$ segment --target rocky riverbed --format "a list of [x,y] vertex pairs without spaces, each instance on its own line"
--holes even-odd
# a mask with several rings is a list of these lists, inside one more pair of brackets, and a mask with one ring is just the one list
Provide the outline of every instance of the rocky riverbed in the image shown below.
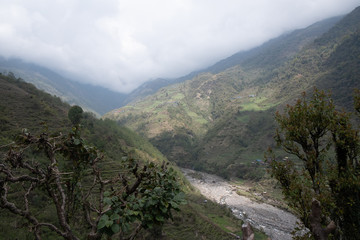
[[253,227],[266,233],[272,240],[288,240],[292,239],[291,233],[298,220],[293,214],[265,203],[256,202],[246,197],[238,195],[236,192],[236,187],[225,180],[217,176],[187,169],[182,169],[183,173],[193,186],[197,188],[204,196],[218,203],[227,205],[232,211],[235,216],[250,223]]

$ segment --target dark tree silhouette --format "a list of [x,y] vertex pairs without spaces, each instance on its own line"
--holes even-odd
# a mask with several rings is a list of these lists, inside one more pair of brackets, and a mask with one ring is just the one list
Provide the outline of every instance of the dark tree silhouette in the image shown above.
[[[275,138],[278,144],[288,153],[296,157],[300,162],[289,158],[277,159],[270,148],[266,157],[271,167],[271,173],[280,183],[287,202],[297,213],[305,227],[309,229],[314,238],[319,240],[328,239],[330,235],[338,239],[351,239],[355,236],[360,236],[360,170],[358,162],[360,140],[359,135],[359,130],[352,125],[350,120],[351,114],[336,110],[329,95],[315,89],[312,98],[308,99],[304,93],[302,98],[298,100],[294,106],[287,106],[284,114],[276,113],[276,120],[279,126]],[[360,100],[359,91],[355,98],[355,109],[359,112]]]
[[71,107],[68,112],[68,117],[73,124],[74,125],[79,124],[83,116],[83,109],[79,106],[75,105]]

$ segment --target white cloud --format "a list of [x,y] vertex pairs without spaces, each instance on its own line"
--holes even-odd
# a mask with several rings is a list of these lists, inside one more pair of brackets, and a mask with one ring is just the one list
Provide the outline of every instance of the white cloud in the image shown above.
[[207,66],[235,52],[253,47],[288,30],[304,27],[314,22],[329,17],[347,13],[358,5],[358,0],[300,0],[255,0],[251,1],[235,0],[110,0],[103,1],[95,0],[82,1],[78,0],[58,0],[54,1],[38,0],[16,0],[12,1],[0,0],[0,55],[7,57],[17,57],[68,73],[90,83],[104,86],[119,91],[130,91],[148,79],[159,77],[176,77]]

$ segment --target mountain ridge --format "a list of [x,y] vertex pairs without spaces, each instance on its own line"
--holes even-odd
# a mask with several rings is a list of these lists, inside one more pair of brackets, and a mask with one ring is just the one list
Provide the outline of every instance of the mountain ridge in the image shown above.
[[12,72],[15,76],[33,84],[38,88],[58,97],[72,105],[76,104],[81,106],[86,110],[94,112],[99,116],[115,108],[122,106],[122,103],[125,97],[125,94],[114,92],[99,86],[93,86],[89,84],[85,84],[71,80],[47,68],[34,64],[25,62],[19,59],[12,58],[10,59],[6,59],[0,56],[0,71],[4,73]]
[[[247,61],[247,65],[259,59],[253,59],[260,54],[266,52],[269,48],[273,48],[274,42],[279,51],[283,44],[289,41],[288,37],[293,38],[297,36],[302,37],[297,41],[304,41],[296,48],[300,48],[312,40],[314,36],[318,36],[325,32],[335,24],[342,16],[337,17],[334,17],[317,22],[305,28],[292,31],[270,40],[257,47],[250,49],[250,50],[238,52],[227,58],[221,60],[209,67],[195,71],[181,77],[170,79],[160,78],[146,82],[130,93],[124,100],[124,105],[125,105],[133,101],[139,100],[149,95],[153,94],[158,90],[164,87],[189,80],[202,73],[208,72],[215,74],[226,69]],[[309,32],[308,34],[312,35],[311,39],[306,38],[304,34],[300,34],[303,32]],[[292,53],[286,53],[290,56],[295,53],[292,50]],[[280,52],[285,52],[282,48]],[[271,58],[268,62],[273,60]],[[289,50],[288,46],[287,50]]]
[[[239,63],[239,58],[245,61],[251,62],[251,56],[260,51],[265,51],[263,50],[275,40],[270,40],[262,45],[251,50],[237,53],[230,57],[220,61],[209,67],[204,69],[192,72],[182,77],[170,79],[160,78],[146,82],[128,94],[124,94],[116,92],[97,86],[93,86],[89,84],[85,84],[69,79],[50,69],[15,58],[6,59],[0,56],[0,71],[5,73],[12,72],[18,77],[22,78],[26,81],[34,84],[39,88],[53,95],[59,96],[63,100],[72,105],[75,104],[80,105],[85,109],[93,112],[100,116],[111,110],[118,108],[127,104],[145,97],[154,93],[161,88],[173,84],[186,81],[193,78],[199,74],[206,72],[216,73],[227,68],[235,65]],[[333,22],[340,17],[336,17],[313,24],[307,28],[294,31],[307,31],[306,29],[311,28],[315,31],[323,32]],[[275,39],[286,38],[289,34],[285,34]]]
[[[259,53],[242,64],[233,66],[217,73],[206,72],[200,73],[189,80],[160,89],[157,93],[146,97],[140,101],[135,101],[122,108],[105,114],[104,118],[114,119],[145,136],[171,160],[176,162],[181,166],[189,167],[230,177],[234,172],[238,172],[256,159],[261,159],[266,146],[273,145],[272,136],[275,127],[273,113],[283,105],[292,101],[304,91],[310,91],[315,86],[338,90],[341,86],[345,89],[341,91],[334,91],[334,97],[341,106],[349,106],[351,97],[341,98],[341,94],[348,93],[351,87],[360,87],[356,78],[360,77],[358,71],[351,69],[360,69],[360,64],[355,61],[359,46],[353,43],[357,41],[357,32],[360,28],[360,8],[356,8],[353,12],[341,18],[335,18],[331,20],[333,25],[321,34],[316,30],[308,28],[308,32],[304,31],[296,31],[286,37],[289,41],[287,47],[293,49],[289,56],[283,53],[288,53],[286,46],[281,52],[277,49],[283,45],[281,37],[278,43],[269,44],[275,47]],[[336,79],[334,74],[338,63],[342,66],[339,70],[340,76]],[[328,34],[334,35],[333,41],[322,41]],[[352,71],[351,81],[342,80]],[[280,59],[279,61],[272,62],[271,59]],[[298,34],[304,34],[302,39]],[[255,59],[265,60],[259,62]],[[350,27],[344,30],[344,26]],[[332,78],[336,80],[326,81]]]

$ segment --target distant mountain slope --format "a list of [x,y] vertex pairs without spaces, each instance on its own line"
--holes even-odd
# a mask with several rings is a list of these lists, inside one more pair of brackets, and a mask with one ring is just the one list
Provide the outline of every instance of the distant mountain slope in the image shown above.
[[344,40],[341,45],[337,46],[335,51],[331,53],[330,57],[327,60],[324,64],[325,68],[329,69],[326,74],[318,79],[316,83],[320,88],[329,90],[334,94],[336,102],[341,102],[349,110],[353,109],[352,104],[353,99],[352,98],[353,94],[352,87],[356,87],[359,88],[360,76],[360,33],[359,28],[356,32],[350,33]]
[[17,59],[7,59],[0,57],[0,72],[13,72],[18,77],[20,77],[26,81],[32,83],[37,87],[53,95],[55,95],[72,105],[75,104],[82,106],[83,108],[101,115],[115,108],[122,106],[122,102],[126,94],[117,93],[101,87],[84,84],[70,80],[46,68]]
[[333,17],[313,24],[306,28],[293,31],[271,40],[258,47],[247,51],[239,52],[225,59],[206,69],[205,71],[216,74],[229,68],[240,64],[245,67],[273,67],[278,66],[288,60],[300,51],[305,46],[310,43],[333,27],[342,17]]
[[337,105],[350,107],[353,88],[360,88],[359,62],[358,58],[359,54],[360,8],[358,8],[342,19],[334,18],[271,41],[245,56],[235,55],[217,65],[213,71],[199,73],[190,80],[163,88],[156,93],[140,101],[134,102],[124,107],[106,114],[105,117],[117,120],[148,138],[170,159],[183,166],[192,167],[228,176],[240,171],[244,163],[248,163],[262,157],[267,146],[272,144],[272,136],[275,128],[273,114],[276,109],[293,100],[304,91],[310,91],[315,86],[332,90]]
[[160,88],[189,80],[202,73],[209,72],[215,74],[237,65],[241,64],[245,66],[262,65],[262,66],[282,63],[290,58],[300,50],[301,48],[326,32],[337,22],[342,18],[340,17],[335,17],[318,22],[304,29],[294,31],[271,40],[256,48],[246,51],[239,52],[205,69],[195,71],[179,78],[169,79],[160,78],[144,83],[132,92],[125,98],[124,103],[127,104],[153,94],[157,92]]

